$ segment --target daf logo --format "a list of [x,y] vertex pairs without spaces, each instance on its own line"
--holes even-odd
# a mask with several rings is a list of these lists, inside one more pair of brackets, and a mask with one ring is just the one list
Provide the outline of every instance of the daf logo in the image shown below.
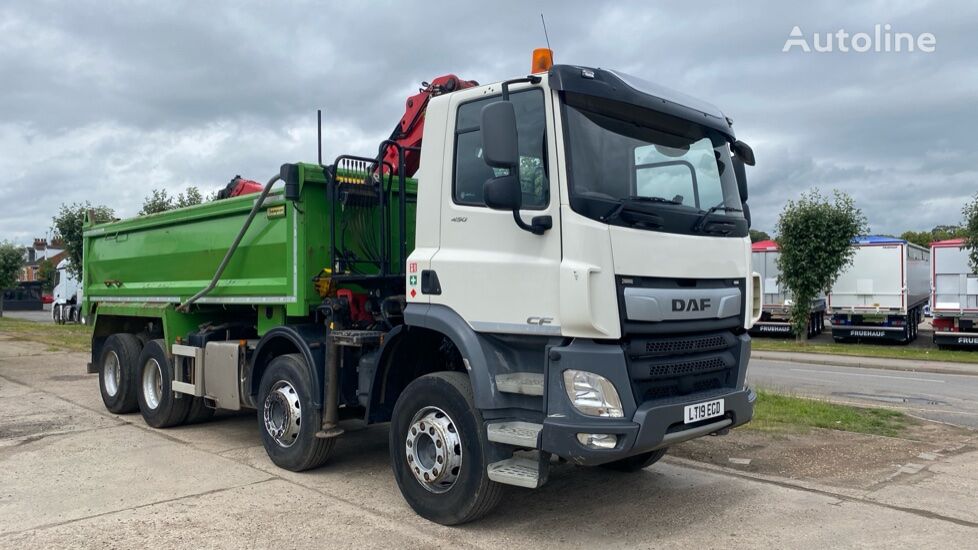
[[709,309],[711,305],[711,298],[694,299],[688,299],[690,300],[676,299],[672,299],[672,311],[677,312],[681,312],[704,311]]

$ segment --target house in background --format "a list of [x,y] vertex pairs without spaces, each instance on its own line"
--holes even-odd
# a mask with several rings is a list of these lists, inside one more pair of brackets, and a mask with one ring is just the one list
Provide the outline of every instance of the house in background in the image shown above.
[[42,261],[49,260],[53,266],[57,266],[60,261],[66,257],[66,252],[60,238],[54,238],[49,244],[46,238],[35,238],[33,245],[25,248],[25,263],[18,281],[23,282],[32,282],[40,280],[40,265]]

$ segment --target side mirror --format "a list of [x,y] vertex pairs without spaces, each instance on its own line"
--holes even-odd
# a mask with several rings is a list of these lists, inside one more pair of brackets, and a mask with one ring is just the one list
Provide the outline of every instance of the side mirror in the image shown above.
[[518,211],[521,207],[522,195],[521,187],[517,177],[511,173],[504,175],[491,178],[486,181],[484,185],[484,200],[487,207],[498,210],[514,210]]
[[745,162],[735,155],[732,160],[735,176],[737,183],[741,202],[746,202],[748,198],[748,190],[745,166]]
[[482,153],[484,161],[492,168],[504,169],[509,171],[504,175],[489,178],[484,185],[484,201],[489,208],[500,210],[511,210],[516,224],[519,228],[537,235],[542,235],[554,225],[550,216],[535,216],[528,225],[521,217],[520,212],[522,205],[522,189],[519,177],[519,162],[518,135],[514,105],[506,99],[490,104],[482,108],[481,115]]
[[516,172],[519,164],[518,139],[515,111],[513,104],[508,101],[498,101],[483,107],[481,113],[481,131],[483,143],[483,159],[491,168],[502,168],[509,169],[511,173]]
[[755,165],[755,158],[754,153],[751,147],[742,141],[738,140],[732,144],[732,149],[735,155],[741,159],[746,165],[753,166]]

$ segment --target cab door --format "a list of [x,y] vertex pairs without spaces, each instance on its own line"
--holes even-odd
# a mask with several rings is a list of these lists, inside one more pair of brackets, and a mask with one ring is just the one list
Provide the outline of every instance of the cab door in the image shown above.
[[512,87],[509,97],[516,111],[520,160],[520,179],[523,195],[521,216],[528,224],[534,216],[552,216],[553,227],[540,236],[521,229],[515,223],[512,212],[488,209],[483,200],[483,184],[496,173],[482,159],[481,110],[486,104],[502,100],[498,86],[489,86],[452,94],[450,114],[454,121],[449,127],[451,143],[447,143],[443,175],[439,248],[432,258],[427,278],[430,303],[448,306],[461,316],[475,331],[515,334],[560,334],[559,309],[559,268],[561,257],[557,163],[551,135],[553,114],[550,96],[539,86]]

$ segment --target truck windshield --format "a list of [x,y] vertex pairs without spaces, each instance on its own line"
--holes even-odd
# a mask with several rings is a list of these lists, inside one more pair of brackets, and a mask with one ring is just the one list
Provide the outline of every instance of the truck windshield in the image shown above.
[[[743,219],[737,186],[727,139],[717,131],[661,113],[631,105],[590,96],[568,93],[565,97],[564,120],[569,152],[570,201],[573,209],[582,215],[605,222],[671,232],[696,233],[700,225],[695,222],[712,208],[711,219]],[[645,212],[646,216],[619,216],[623,209]]]

